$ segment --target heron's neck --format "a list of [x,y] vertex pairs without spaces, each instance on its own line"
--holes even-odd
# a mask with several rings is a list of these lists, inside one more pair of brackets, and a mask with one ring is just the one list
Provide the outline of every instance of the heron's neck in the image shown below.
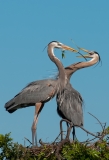
[[71,65],[65,68],[65,71],[67,75],[67,77],[70,81],[70,78],[74,72],[75,72],[80,69],[84,68],[89,67],[97,63],[99,59],[99,56],[97,56],[93,58],[89,61],[87,62],[79,62]]
[[54,47],[52,46],[48,46],[48,55],[52,62],[53,61],[55,63],[58,69],[59,73],[59,79],[58,80],[61,84],[61,86],[63,86],[67,83],[66,82],[67,77],[63,66],[60,60],[55,56],[53,51],[54,49]]
[[93,65],[97,63],[99,59],[98,55],[97,57],[92,58],[91,60],[86,62],[82,62],[76,65],[77,68],[79,69],[92,66]]

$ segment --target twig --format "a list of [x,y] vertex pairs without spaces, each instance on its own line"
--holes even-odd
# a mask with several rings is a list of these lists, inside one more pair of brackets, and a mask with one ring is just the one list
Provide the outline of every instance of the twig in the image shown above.
[[39,143],[42,145],[49,145],[51,143],[45,143],[41,141],[43,140],[39,139]]
[[95,116],[88,112],[91,116],[92,116],[98,121],[101,126],[103,131],[104,131],[104,128],[102,124],[98,119],[98,118],[95,117]]
[[80,142],[82,143],[86,143],[92,141],[96,139],[96,137],[95,137],[91,139],[87,139],[86,141]]
[[24,138],[32,145],[32,142],[28,139],[25,137]]
[[52,144],[54,144],[61,134],[61,131],[58,136],[56,138]]
[[[97,138],[100,138],[100,136],[98,136],[90,132],[81,126],[77,125],[74,125],[69,121],[65,119],[63,119],[62,118],[61,123],[64,121],[70,124],[70,125],[69,129],[71,127],[72,129],[73,125],[75,127],[79,127],[87,133]],[[67,136],[65,137],[69,136],[70,133],[69,132],[71,131],[67,132]],[[90,114],[90,113],[89,112],[89,114]]]
[[[78,126],[79,127],[87,133],[97,138],[100,138],[101,136],[98,136],[90,132],[81,126]],[[77,126],[77,125],[76,125]]]
[[104,125],[103,129],[104,128],[105,131],[106,123],[105,121]]

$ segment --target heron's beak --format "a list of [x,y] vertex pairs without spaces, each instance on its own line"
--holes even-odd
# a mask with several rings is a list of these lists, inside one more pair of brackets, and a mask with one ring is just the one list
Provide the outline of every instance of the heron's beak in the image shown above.
[[85,58],[83,57],[88,58],[92,58],[90,54],[88,54],[81,56],[76,56],[79,58]]
[[90,51],[83,48],[78,47],[79,49],[85,52],[89,53]]
[[79,50],[81,50],[88,53],[88,54],[81,56],[76,56],[79,58],[84,58],[82,57],[88,58],[92,58],[90,54],[89,55],[90,51],[83,48],[80,48],[79,46]]
[[63,45],[62,48],[66,50],[69,50],[73,52],[79,52],[73,48],[72,48],[68,46]]

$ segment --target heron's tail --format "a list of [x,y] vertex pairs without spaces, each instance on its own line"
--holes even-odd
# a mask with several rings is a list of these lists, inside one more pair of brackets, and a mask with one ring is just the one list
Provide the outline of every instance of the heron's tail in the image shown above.
[[16,104],[15,99],[14,97],[13,99],[12,99],[5,104],[5,106],[4,106],[9,113],[12,113],[17,110],[18,104]]

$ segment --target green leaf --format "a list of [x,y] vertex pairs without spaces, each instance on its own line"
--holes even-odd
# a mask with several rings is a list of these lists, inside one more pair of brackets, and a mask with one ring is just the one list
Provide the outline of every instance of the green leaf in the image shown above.
[[62,59],[65,58],[65,51],[62,51]]

